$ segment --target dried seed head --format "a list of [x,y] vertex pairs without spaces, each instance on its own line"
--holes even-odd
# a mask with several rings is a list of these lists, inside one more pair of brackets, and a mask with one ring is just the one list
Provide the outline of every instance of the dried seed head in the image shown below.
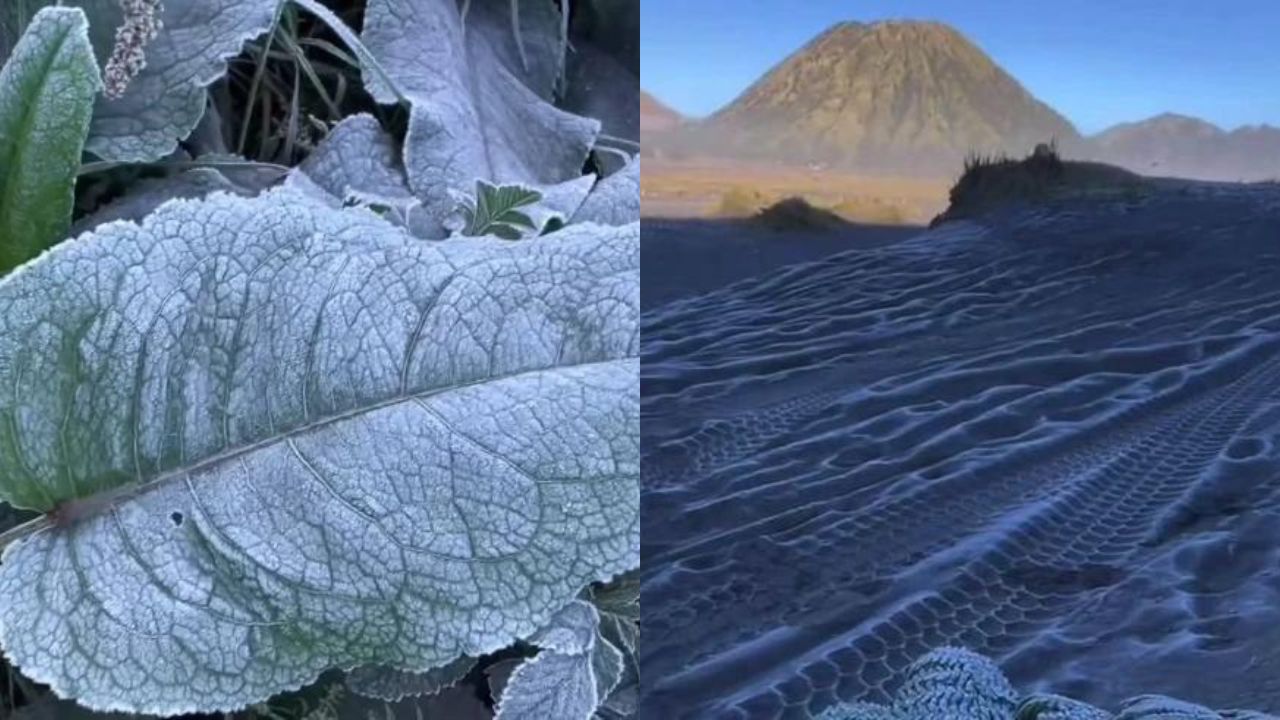
[[104,93],[109,99],[116,99],[123,95],[132,80],[146,66],[145,46],[157,36],[162,27],[160,16],[162,11],[161,0],[118,0],[124,15],[124,22],[117,30],[112,53],[103,71]]

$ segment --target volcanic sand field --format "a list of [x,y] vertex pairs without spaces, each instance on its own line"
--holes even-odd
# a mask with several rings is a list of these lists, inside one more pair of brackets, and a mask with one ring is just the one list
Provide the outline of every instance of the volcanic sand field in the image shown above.
[[733,196],[755,198],[761,207],[790,196],[800,196],[819,206],[834,209],[852,222],[926,224],[932,217],[946,208],[948,190],[953,178],[899,178],[862,175],[836,169],[818,170],[804,167],[778,166],[719,160],[674,161],[646,157],[641,180],[642,210],[645,217],[694,218],[735,216],[755,208],[725,207],[725,197],[730,197],[729,205],[738,205]]
[[[946,225],[895,243],[839,253],[647,309],[643,326],[643,585],[645,718],[804,718],[837,700],[887,700],[899,671],[932,647],[961,645],[996,658],[1021,690],[1058,692],[1107,707],[1135,694],[1166,693],[1212,706],[1280,709],[1280,186],[1195,185],[1125,201],[1077,201]],[[645,285],[662,280],[649,258],[651,225],[645,224]]]

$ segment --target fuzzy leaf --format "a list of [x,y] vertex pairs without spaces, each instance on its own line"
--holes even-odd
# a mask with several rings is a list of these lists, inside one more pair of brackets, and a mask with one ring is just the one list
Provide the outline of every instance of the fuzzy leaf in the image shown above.
[[532,91],[545,100],[552,101],[555,87],[563,68],[566,53],[561,36],[562,15],[554,0],[472,0],[465,22],[465,32],[477,42],[484,43],[490,55],[498,60],[508,72],[517,77]]
[[[599,122],[567,113],[549,104],[508,69],[485,33],[464,33],[456,0],[369,0],[362,35],[366,47],[377,58],[412,105],[404,153],[409,185],[428,213],[443,225],[456,209],[456,196],[471,193],[477,178],[496,185],[521,185],[551,196],[550,188],[581,177],[583,164],[598,135]],[[399,97],[379,79],[366,73],[365,83],[378,102],[394,103]],[[568,218],[582,201],[580,196],[572,206],[556,208]]]
[[521,235],[520,228],[537,229],[530,218],[516,209],[534,205],[543,199],[538,191],[518,186],[496,186],[477,180],[474,204],[468,207],[468,222],[463,234],[469,236],[496,235],[505,239],[519,239]]
[[613,225],[622,225],[638,221],[640,217],[640,160],[636,156],[621,170],[601,180],[592,191],[574,216],[574,222],[596,222]]
[[87,33],[87,19],[80,10],[67,8],[45,8],[30,23],[0,73],[0,276],[64,238],[70,225],[75,183],[96,92],[101,86]]
[[477,665],[474,658],[464,656],[444,666],[423,672],[410,672],[384,666],[364,666],[354,669],[347,674],[346,685],[352,691],[366,697],[390,701],[396,701],[408,696],[418,696],[435,694],[461,681]]
[[575,113],[600,120],[604,134],[639,142],[639,107],[640,99],[639,78],[628,71],[609,53],[589,43],[578,42],[570,59],[566,92],[562,107]]
[[333,127],[327,136],[300,166],[291,171],[288,182],[297,182],[297,175],[305,175],[317,186],[339,201],[353,200],[380,203],[391,206],[407,205],[416,202],[409,191],[399,159],[399,149],[373,116],[366,114],[356,114],[346,118]]
[[[244,42],[265,33],[270,27],[281,0],[164,0],[160,17],[162,25],[158,36],[143,47],[145,66],[119,99],[98,98],[86,150],[106,161],[141,162],[156,160],[174,150],[178,141],[190,134],[200,121],[206,106],[206,87],[226,72],[226,60],[240,52]],[[83,7],[90,18],[94,43],[100,62],[110,54],[122,16],[117,0],[74,0],[71,4]]]
[[592,604],[575,600],[557,613],[549,625],[537,633],[530,642],[543,648],[542,652],[516,669],[503,692],[495,720],[542,720],[550,717],[559,720],[587,720],[594,715],[601,702],[616,685],[623,673],[623,661],[620,651],[599,636],[599,614]]
[[74,235],[92,229],[104,223],[119,220],[140,221],[167,201],[180,198],[200,198],[215,192],[229,192],[247,196],[256,194],[253,190],[236,185],[217,169],[206,167],[197,167],[175,175],[159,178],[147,178],[133,184],[127,193],[75,222],[70,233]]
[[587,585],[639,564],[638,369],[639,229],[584,225],[534,243],[423,243],[365,210],[336,210],[283,189],[252,199],[218,194],[204,201],[172,200],[139,225],[115,222],[60,246],[0,283],[0,498],[43,511],[62,501],[69,525],[44,529],[8,547],[0,567],[0,644],[25,674],[92,708],[164,713],[234,709],[311,681],[324,669],[379,663],[415,672],[497,650],[536,631]]

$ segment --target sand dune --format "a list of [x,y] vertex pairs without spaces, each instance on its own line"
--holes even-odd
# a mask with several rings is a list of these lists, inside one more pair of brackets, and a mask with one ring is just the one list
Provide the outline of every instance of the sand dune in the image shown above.
[[994,657],[1022,689],[1059,692],[1109,708],[1128,696],[1157,691],[1212,705],[1280,711],[1280,374],[1280,187],[1200,185],[1102,205],[1080,201],[946,225],[896,244],[841,253],[647,310],[643,330],[644,527],[644,718],[804,718],[839,699],[885,701],[900,670],[931,648],[958,644]]

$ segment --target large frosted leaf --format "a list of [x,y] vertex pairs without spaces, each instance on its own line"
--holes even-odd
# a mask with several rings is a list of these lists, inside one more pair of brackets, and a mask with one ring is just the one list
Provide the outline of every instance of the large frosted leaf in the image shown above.
[[548,626],[539,631],[530,641],[543,648],[542,652],[516,669],[503,691],[495,720],[590,720],[606,696],[617,684],[624,672],[623,659],[620,651],[600,636],[598,611],[589,603],[576,599],[558,613]]
[[565,61],[566,49],[562,32],[563,17],[554,0],[471,0],[463,28],[477,42],[485,43],[490,54],[534,92],[550,102]]
[[595,222],[613,225],[623,225],[640,220],[640,159],[636,156],[623,169],[605,178],[598,183],[574,216],[575,222]]
[[0,569],[0,642],[22,672],[91,707],[161,713],[235,708],[311,681],[323,668],[381,664],[416,671],[491,652],[534,632],[588,584],[638,565],[638,227],[574,226],[532,244],[463,239],[425,244],[364,210],[334,211],[293,191],[276,191],[252,200],[230,196],[167,203],[139,225],[115,222],[60,246],[0,282],[0,493],[19,506],[46,509],[63,500],[66,526],[46,528],[7,548]]
[[[546,198],[556,193],[552,187],[581,177],[583,163],[599,131],[599,122],[560,111],[547,102],[506,67],[494,44],[481,32],[464,34],[456,0],[369,0],[363,31],[363,40],[413,106],[403,154],[410,187],[431,215],[443,225],[456,209],[458,195],[471,193],[478,178],[498,185],[517,184],[538,189]],[[366,85],[379,102],[393,103],[398,97],[378,79],[365,74]]]
[[570,58],[566,94],[561,106],[578,114],[600,120],[604,134],[639,142],[639,77],[632,74],[608,53],[592,44],[579,42]]
[[[107,161],[151,161],[167,154],[196,127],[206,107],[206,87],[224,74],[226,60],[239,52],[244,42],[265,32],[270,26],[280,0],[163,0],[161,18],[163,25],[159,35],[145,46],[146,65],[119,99],[99,98],[94,114],[87,150]],[[77,0],[71,4],[82,6],[90,16],[98,58],[105,61],[114,43],[114,31],[123,21],[118,0]]]
[[[477,233],[465,230],[467,209],[476,205],[476,195],[473,191],[452,193],[453,212],[438,217],[430,214],[408,188],[397,144],[372,116],[360,114],[346,118],[338,124],[303,163],[289,173],[286,184],[337,206],[347,203],[359,203],[385,209],[384,217],[411,230],[418,238],[443,239],[455,230],[471,236]],[[535,228],[526,235],[535,235],[554,218],[565,224],[573,217],[588,196],[595,181],[594,175],[583,175],[568,181],[538,189],[539,201],[522,209]]]
[[0,72],[0,275],[63,238],[71,222],[75,183],[95,94],[100,86],[97,67],[87,35],[87,21],[82,11],[65,8],[45,8],[35,16]]
[[399,148],[374,117],[366,114],[358,114],[346,118],[335,126],[328,135],[300,166],[290,173],[290,180],[296,182],[297,175],[304,174],[316,185],[338,200],[384,201],[390,203],[408,203],[414,199],[408,188],[400,163]]
[[347,673],[346,684],[349,689],[365,697],[393,701],[406,697],[436,694],[456,684],[466,677],[476,665],[476,659],[464,656],[444,666],[423,672],[411,672],[383,666],[362,666]]
[[90,230],[107,222],[119,220],[139,221],[168,201],[180,198],[200,198],[216,192],[230,192],[247,196],[255,193],[251,189],[238,186],[216,169],[209,167],[196,167],[176,175],[157,178],[147,178],[132,184],[126,194],[76,221],[72,227],[73,235]]
[[346,118],[335,126],[326,137],[301,165],[290,171],[285,184],[315,195],[335,206],[358,203],[384,209],[384,217],[410,230],[416,237],[443,239],[448,233],[437,220],[424,211],[420,202],[409,190],[402,166],[400,149],[392,137],[383,130],[375,118],[366,114],[358,114]]

